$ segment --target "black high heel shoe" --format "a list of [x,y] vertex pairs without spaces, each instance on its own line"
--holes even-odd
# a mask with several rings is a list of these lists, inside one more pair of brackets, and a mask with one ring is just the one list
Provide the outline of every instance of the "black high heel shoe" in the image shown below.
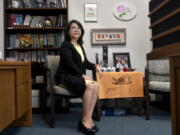
[[97,132],[98,130],[99,132],[99,128],[98,127],[94,125],[92,128],[93,129]]
[[96,130],[92,128],[86,128],[83,124],[81,120],[79,120],[78,125],[78,131],[79,131],[86,134],[92,135],[96,133]]

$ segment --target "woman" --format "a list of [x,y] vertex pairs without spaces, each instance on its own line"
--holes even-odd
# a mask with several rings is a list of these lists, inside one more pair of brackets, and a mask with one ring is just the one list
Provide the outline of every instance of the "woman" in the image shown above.
[[60,61],[59,67],[55,76],[56,83],[58,84],[62,84],[69,90],[76,95],[82,97],[83,105],[83,113],[78,125],[78,130],[84,133],[93,134],[99,129],[94,125],[92,118],[93,111],[97,100],[98,88],[99,88],[98,84],[89,77],[85,75],[86,68],[87,69],[95,69],[100,72],[101,71],[99,65],[94,64],[89,62],[87,59],[85,52],[82,45],[83,44],[83,40],[84,30],[81,24],[81,23],[76,20],[71,20],[73,21],[70,21],[67,27],[65,39],[65,42],[62,44],[60,56],[61,60]]

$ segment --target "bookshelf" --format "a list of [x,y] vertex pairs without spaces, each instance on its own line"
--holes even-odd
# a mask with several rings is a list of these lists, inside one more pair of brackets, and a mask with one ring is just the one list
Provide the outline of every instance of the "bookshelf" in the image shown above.
[[[41,91],[45,89],[46,87],[45,79],[45,75],[44,64],[46,56],[50,54],[53,55],[59,55],[60,51],[60,47],[64,39],[66,26],[68,19],[68,0],[4,0],[4,55],[6,60],[19,61],[30,61],[32,66],[32,89],[38,89]],[[37,82],[37,76],[42,76],[44,77],[42,82]]]

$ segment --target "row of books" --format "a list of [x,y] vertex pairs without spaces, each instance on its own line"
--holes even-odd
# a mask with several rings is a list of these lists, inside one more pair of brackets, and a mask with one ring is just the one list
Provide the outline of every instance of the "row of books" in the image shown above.
[[64,41],[65,35],[64,31],[59,32],[61,33],[55,33],[39,34],[10,34],[9,37],[9,49],[16,48],[23,48],[27,47],[34,48],[53,47],[53,48],[60,47],[63,41]]
[[8,0],[8,7],[13,8],[66,8],[67,6],[67,1],[65,0]]
[[61,27],[65,26],[66,22],[66,18],[65,18],[66,16],[65,15],[53,16],[35,16],[19,14],[10,14],[8,17],[9,27],[20,26],[18,25],[23,26],[38,27],[42,28],[40,27]]
[[50,51],[50,50],[48,51],[30,51],[22,52],[14,51],[10,51],[8,57],[7,56],[6,60],[15,61],[24,61],[39,62],[45,62],[45,59],[47,55],[60,55],[60,51],[59,50],[55,51]]

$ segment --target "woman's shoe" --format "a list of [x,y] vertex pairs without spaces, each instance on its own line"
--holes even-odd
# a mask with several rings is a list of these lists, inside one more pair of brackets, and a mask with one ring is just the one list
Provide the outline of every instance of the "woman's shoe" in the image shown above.
[[86,128],[83,124],[81,120],[79,120],[78,127],[78,131],[82,132],[86,134],[91,134],[89,135],[95,134],[96,131],[92,128]]
[[97,132],[98,130],[99,132],[99,128],[98,127],[94,125],[92,128],[93,129]]

